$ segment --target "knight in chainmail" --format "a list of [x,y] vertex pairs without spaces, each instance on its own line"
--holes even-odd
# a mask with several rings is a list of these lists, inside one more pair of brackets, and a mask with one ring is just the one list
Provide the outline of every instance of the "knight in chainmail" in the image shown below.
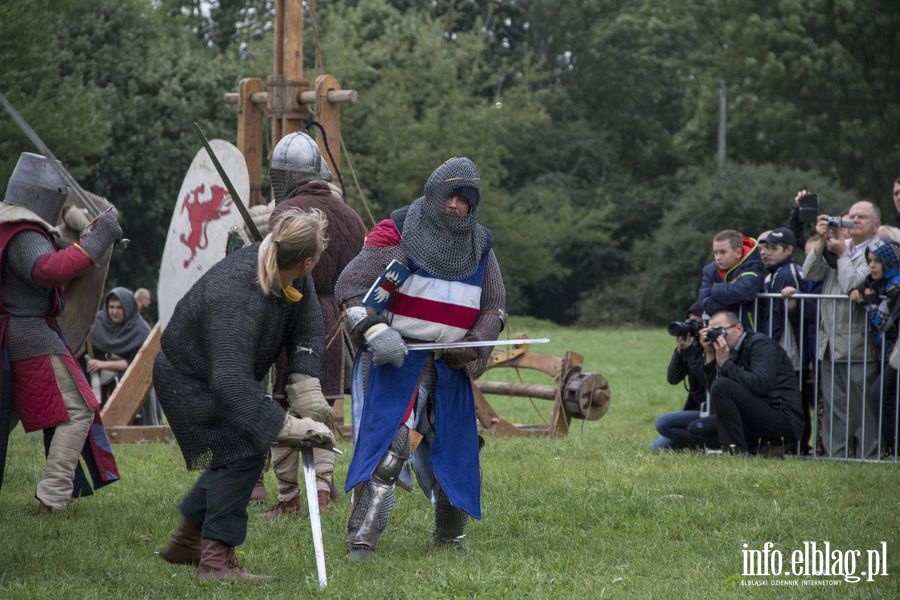
[[[202,276],[178,303],[161,339],[161,350],[154,365],[154,387],[189,469],[205,469],[181,504],[182,521],[160,556],[171,563],[196,564],[198,580],[257,582],[272,579],[248,573],[237,564],[234,548],[244,542],[247,528],[246,507],[270,446],[276,441],[294,447],[306,444],[334,447],[334,436],[326,423],[331,411],[320,390],[324,341],[322,317],[310,274],[324,249],[326,220],[322,212],[295,210],[284,215],[264,240],[231,253]],[[265,395],[260,382],[283,349],[288,352],[289,375],[288,412]]]
[[23,152],[9,181],[4,200],[0,205],[0,345],[3,355],[4,374],[0,399],[0,485],[2,481],[9,430],[20,419],[25,431],[45,430],[45,442],[49,440],[45,473],[37,487],[38,513],[64,510],[71,506],[73,495],[85,495],[92,490],[80,473],[79,457],[83,454],[96,488],[115,481],[119,476],[107,436],[99,420],[98,401],[66,342],[56,319],[64,307],[62,286],[101,261],[108,250],[123,234],[114,212],[105,212],[83,231],[78,242],[64,249],[57,247],[59,231],[56,227],[68,190],[65,181],[48,159],[38,155]]
[[[433,539],[438,546],[461,547],[467,516],[481,518],[479,444],[470,378],[477,377],[485,369],[491,348],[455,348],[440,355],[421,351],[407,352],[406,342],[495,340],[504,326],[505,289],[489,231],[477,222],[481,198],[479,174],[468,158],[452,158],[437,168],[426,181],[424,195],[378,224],[367,238],[363,250],[343,271],[336,285],[336,297],[345,310],[348,331],[361,349],[354,366],[354,414],[360,413],[354,454],[347,477],[346,490],[354,489],[354,504],[348,522],[348,557],[353,561],[372,558],[380,534],[384,531],[394,499],[393,491],[404,465],[410,461],[419,484],[435,508]],[[408,267],[412,274],[394,291],[383,314],[375,314],[363,304],[363,298],[393,259]]]
[[[315,290],[320,302],[326,334],[323,387],[324,396],[331,405],[344,395],[344,371],[345,355],[350,356],[340,320],[340,311],[334,297],[334,285],[342,270],[361,250],[366,233],[366,227],[359,216],[329,184],[331,176],[314,140],[302,132],[294,132],[283,137],[274,148],[270,168],[275,205],[266,228],[272,226],[286,211],[295,208],[320,210],[327,216],[329,243],[312,275]],[[298,473],[299,458],[297,450],[277,445],[272,448],[272,464],[278,483],[277,503],[259,515],[264,518],[275,518],[293,515],[306,517],[301,503]],[[337,488],[334,482],[335,461],[332,449],[314,448],[313,457],[315,466],[318,504],[321,510],[328,510],[337,496]],[[284,395],[286,383],[280,359],[274,380],[273,395],[280,400]]]

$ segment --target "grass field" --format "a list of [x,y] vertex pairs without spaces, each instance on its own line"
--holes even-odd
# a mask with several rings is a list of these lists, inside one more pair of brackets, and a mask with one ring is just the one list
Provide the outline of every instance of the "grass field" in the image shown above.
[[[732,598],[755,597],[898,598],[898,532],[900,528],[900,468],[895,464],[865,464],[788,459],[772,460],[649,452],[655,415],[682,406],[684,390],[665,384],[664,372],[673,343],[663,330],[575,330],[527,319],[513,319],[514,331],[552,338],[551,345],[531,349],[559,355],[570,349],[585,355],[585,371],[602,373],[610,382],[613,404],[601,421],[576,421],[565,439],[490,438],[482,454],[484,520],[468,525],[466,552],[438,551],[431,547],[432,512],[423,494],[400,492],[389,528],[380,541],[377,561],[352,565],[343,558],[348,496],[323,518],[330,585],[318,590],[308,522],[301,520],[270,522],[254,517],[260,509],[253,506],[247,542],[237,551],[242,564],[251,571],[280,576],[279,582],[258,587],[195,583],[193,568],[169,565],[154,555],[178,521],[177,503],[197,475],[186,471],[176,445],[115,446],[123,480],[82,501],[68,514],[36,515],[33,494],[43,468],[39,435],[13,432],[0,508],[0,598],[582,598]],[[852,549],[861,551],[853,572],[866,571],[866,550],[879,550],[886,541],[887,575],[852,583],[841,577],[742,577],[744,548],[761,551],[767,541],[783,556],[783,568],[790,569],[791,553],[810,541],[850,558]],[[549,418],[549,401],[491,397],[495,410],[516,423],[540,423]],[[337,475],[342,482],[352,448],[344,442]],[[489,373],[489,379],[516,377],[512,371]],[[522,374],[525,381],[549,383],[538,374]],[[269,497],[275,499],[274,477],[268,473]]]

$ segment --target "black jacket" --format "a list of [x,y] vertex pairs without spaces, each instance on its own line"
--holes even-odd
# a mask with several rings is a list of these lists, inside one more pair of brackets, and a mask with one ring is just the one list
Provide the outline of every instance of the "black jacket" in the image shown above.
[[683,411],[699,411],[702,403],[706,401],[706,392],[704,372],[704,360],[702,347],[694,340],[691,345],[682,352],[673,351],[667,371],[667,381],[674,386],[686,379],[687,397]]
[[777,342],[768,336],[748,331],[740,347],[722,367],[717,367],[716,360],[706,364],[705,369],[709,386],[717,377],[725,377],[734,381],[784,415],[799,439],[802,433],[803,421],[798,380],[789,357]]
[[[789,256],[786,260],[767,271],[763,289],[763,293],[779,293],[787,286],[793,287],[801,294],[804,290],[804,280],[801,268]],[[763,333],[780,342],[783,335],[785,302],[780,299],[763,298],[759,300],[757,306],[757,331]],[[800,306],[798,301],[797,307],[788,311],[788,319],[791,325],[795,338],[799,342],[797,336],[799,329]]]

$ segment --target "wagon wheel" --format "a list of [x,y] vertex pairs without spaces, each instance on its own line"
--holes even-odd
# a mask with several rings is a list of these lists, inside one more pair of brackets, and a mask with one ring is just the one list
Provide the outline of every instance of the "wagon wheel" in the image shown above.
[[567,412],[571,417],[589,420],[597,420],[603,417],[609,409],[610,393],[607,381],[600,374],[576,372],[566,380],[563,397],[563,404]]

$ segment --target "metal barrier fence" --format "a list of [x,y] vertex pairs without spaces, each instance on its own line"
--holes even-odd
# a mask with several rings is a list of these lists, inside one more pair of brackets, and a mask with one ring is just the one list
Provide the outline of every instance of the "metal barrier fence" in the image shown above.
[[[801,360],[798,372],[798,383],[805,416],[812,407],[810,441],[812,456],[827,459],[866,461],[898,461],[898,415],[900,411],[900,378],[897,370],[889,365],[884,335],[878,344],[863,307],[845,295],[809,294],[796,293],[791,299],[782,299],[780,294],[760,293],[754,305],[754,324],[765,311],[769,312],[765,334],[772,335],[776,303],[782,303],[782,332],[796,331],[797,351]],[[798,324],[795,331],[789,319],[788,304],[797,301]],[[790,343],[782,335],[778,341],[791,355]],[[801,440],[796,443],[797,454],[802,454]]]

